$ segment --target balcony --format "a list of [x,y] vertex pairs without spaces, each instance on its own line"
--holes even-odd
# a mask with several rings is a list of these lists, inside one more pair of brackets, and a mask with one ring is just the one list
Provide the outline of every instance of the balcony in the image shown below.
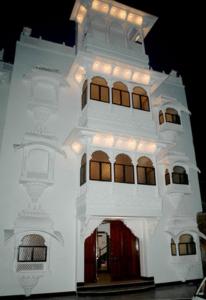
[[142,185],[121,183],[109,182],[93,181],[91,180],[86,183],[80,187],[80,192],[79,196],[77,200],[77,209],[78,215],[83,215],[116,216],[143,216],[154,217],[161,215],[161,199],[158,195],[158,191],[157,186],[147,185]]
[[120,129],[122,133],[127,133],[141,136],[144,132],[144,136],[156,137],[155,123],[152,118],[152,114],[151,112],[135,109],[131,107],[127,107],[93,100],[89,100],[87,105],[81,113],[79,120],[79,125],[82,127],[86,127],[92,129],[94,128],[98,130],[111,131],[111,129],[116,131],[120,131]]

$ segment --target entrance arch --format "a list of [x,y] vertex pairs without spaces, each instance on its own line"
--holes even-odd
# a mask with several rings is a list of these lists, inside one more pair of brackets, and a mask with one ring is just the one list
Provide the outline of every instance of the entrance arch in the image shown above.
[[120,220],[104,220],[93,232],[90,236],[85,239],[84,249],[85,257],[85,283],[101,281],[102,278],[113,281],[118,280],[127,280],[136,279],[140,277],[139,243],[138,239],[124,223]]

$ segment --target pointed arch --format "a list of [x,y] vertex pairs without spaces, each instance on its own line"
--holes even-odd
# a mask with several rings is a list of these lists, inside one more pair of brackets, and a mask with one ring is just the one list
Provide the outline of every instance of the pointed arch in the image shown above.
[[147,93],[142,87],[137,86],[133,88],[132,96],[133,108],[146,111],[150,111],[149,100]]
[[155,169],[152,162],[148,157],[143,156],[138,159],[136,169],[137,167],[137,180],[138,184],[149,185],[156,185],[155,173]]
[[105,181],[111,181],[111,163],[110,163],[108,155],[105,152],[101,151],[96,151],[94,152],[93,153],[90,162],[90,180]]
[[166,122],[177,124],[181,124],[180,117],[177,111],[178,110],[173,109],[175,108],[170,108],[170,107],[166,109],[165,114],[165,118]]
[[117,155],[114,165],[114,180],[115,182],[124,183],[134,183],[134,166],[133,166],[131,158],[128,155],[124,154],[121,154]]
[[97,77],[93,77],[90,84],[90,99],[99,101],[109,103],[109,88],[106,80],[102,77],[96,76]]
[[175,184],[183,184],[188,185],[189,183],[188,176],[184,167],[180,166],[175,166],[173,167],[172,178],[172,182]]
[[123,83],[119,81],[113,84],[112,93],[112,103],[118,105],[123,106],[130,107],[130,94],[129,94],[127,86]]

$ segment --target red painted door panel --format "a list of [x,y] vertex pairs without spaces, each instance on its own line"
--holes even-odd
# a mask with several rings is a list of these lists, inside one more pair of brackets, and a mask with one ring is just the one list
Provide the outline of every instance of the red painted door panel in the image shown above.
[[85,241],[85,273],[84,271],[85,277],[85,282],[87,283],[96,282],[96,229]]

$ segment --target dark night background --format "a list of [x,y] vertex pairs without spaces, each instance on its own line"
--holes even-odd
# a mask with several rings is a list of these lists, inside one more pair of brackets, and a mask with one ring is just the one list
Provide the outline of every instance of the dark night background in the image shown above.
[[[167,0],[163,1],[145,0],[130,1],[123,0],[119,2],[158,16],[158,20],[145,40],[146,50],[149,56],[150,64],[154,70],[169,72],[173,69],[177,71],[183,77],[183,81],[185,85],[189,109],[192,113],[191,118],[192,127],[196,154],[197,164],[201,171],[199,176],[202,196],[202,200],[206,202],[206,152],[204,128],[205,128],[204,119],[204,92],[200,90],[205,86],[200,84],[201,77],[204,78],[205,74],[201,74],[201,68],[204,73],[203,65],[205,57],[203,47],[204,32],[203,19],[203,1],[187,1]],[[32,28],[32,36],[60,43],[65,42],[65,44],[71,46],[74,42],[75,23],[68,20],[75,0],[68,1],[66,2],[44,2],[32,1],[26,2],[18,1],[18,6],[14,6],[13,2],[7,1],[1,9],[0,30],[0,49],[5,47],[4,61],[13,62],[15,50],[15,42],[18,40],[23,27],[28,27]]]

